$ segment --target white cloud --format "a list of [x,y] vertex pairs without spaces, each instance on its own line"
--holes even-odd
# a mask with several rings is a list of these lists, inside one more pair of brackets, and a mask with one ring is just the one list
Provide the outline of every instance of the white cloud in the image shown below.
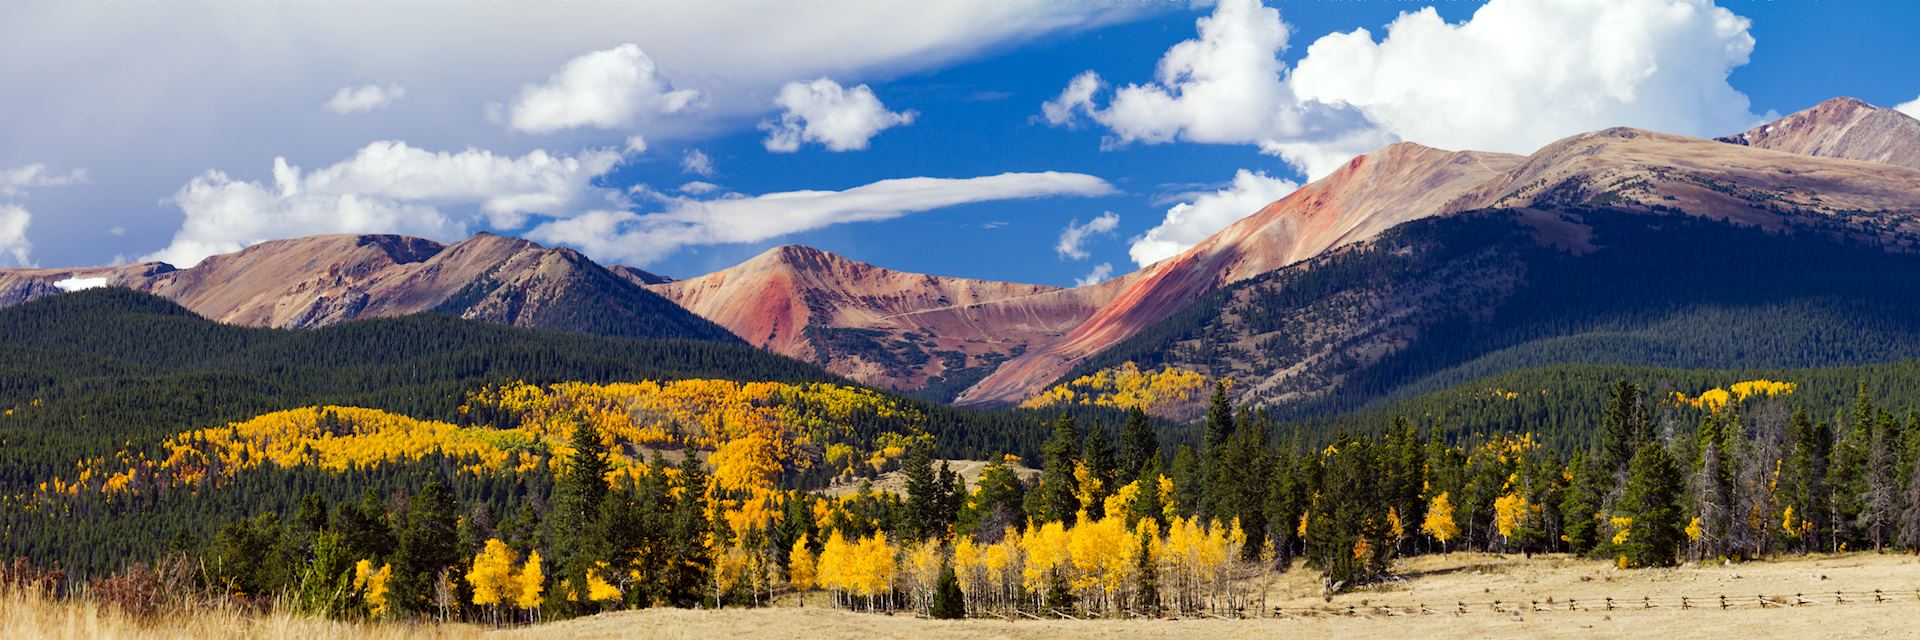
[[1181,141],[1218,144],[1252,144],[1295,165],[1313,178],[1326,174],[1353,155],[1392,141],[1350,108],[1297,100],[1286,81],[1286,68],[1277,56],[1287,49],[1290,31],[1277,9],[1262,6],[1258,0],[1222,0],[1213,13],[1196,21],[1197,38],[1177,43],[1159,60],[1153,82],[1117,87],[1104,108],[1095,102],[1105,83],[1092,70],[1075,76],[1056,98],[1042,104],[1042,116],[1050,125],[1072,127],[1084,117],[1108,129],[1102,147],[1111,149],[1135,143],[1160,144]]
[[125,227],[120,225],[111,226],[107,231],[108,234],[117,237],[125,235],[126,231]]
[[1630,126],[1690,135],[1712,135],[1745,128],[1756,122],[1747,97],[1727,84],[1728,73],[1747,62],[1756,40],[1747,32],[1751,22],[1705,0],[1565,0],[1551,3],[1493,0],[1462,23],[1448,24],[1431,7],[1399,15],[1378,43],[1366,29],[1328,35],[1315,42],[1294,69],[1291,82],[1299,98],[1356,106],[1374,122],[1404,139],[1439,147],[1526,153],[1567,135],[1614,126]]
[[1255,0],[1222,0],[1212,14],[1197,21],[1197,37],[1171,47],[1159,62],[1153,82],[1117,87],[1103,108],[1096,100],[1104,85],[1092,71],[1076,76],[1058,97],[1042,105],[1042,117],[1054,126],[1072,126],[1084,117],[1108,130],[1103,147],[1181,142],[1254,145],[1289,162],[1310,178],[1322,177],[1353,156],[1401,138],[1436,147],[1528,152],[1559,137],[1612,126],[1635,126],[1697,136],[1737,130],[1755,121],[1746,97],[1726,84],[1727,73],[1746,62],[1754,43],[1746,20],[1705,0],[1570,0],[1559,2],[1492,0],[1465,22],[1447,25],[1432,8],[1400,14],[1377,44],[1365,29],[1322,36],[1291,71],[1278,57],[1289,47],[1290,29],[1278,11]]
[[1103,83],[1096,72],[1089,70],[1074,77],[1056,98],[1042,103],[1042,116],[1049,125],[1073,127],[1078,124],[1078,120],[1081,115],[1091,115],[1095,109],[1093,101],[1094,96],[1102,87]]
[[1904,113],[1915,118],[1920,118],[1920,97],[1916,97],[1914,100],[1901,104],[1895,107],[1896,110]]
[[64,291],[69,292],[95,288],[105,287],[107,283],[107,277],[96,277],[86,278],[74,277],[53,282],[54,286]]
[[867,149],[870,139],[887,128],[911,124],[917,115],[914,111],[889,112],[868,86],[863,84],[848,90],[827,77],[809,82],[789,82],[782,87],[773,103],[783,109],[778,121],[761,121],[759,128],[769,133],[763,144],[768,151],[791,154],[808,142],[818,143],[835,152]]
[[1102,262],[1094,267],[1086,276],[1076,279],[1075,284],[1076,287],[1083,287],[1098,284],[1111,278],[1114,271],[1112,263]]
[[39,187],[56,187],[84,184],[89,180],[86,169],[75,169],[63,174],[48,172],[44,164],[34,163],[10,169],[0,169],[0,196],[12,197],[25,195],[28,189]]
[[592,150],[569,157],[536,150],[518,157],[496,155],[489,151],[472,149],[455,153],[426,151],[396,141],[370,143],[350,159],[306,173],[277,157],[271,184],[237,180],[215,169],[193,179],[170,198],[185,213],[185,220],[169,246],[144,258],[187,267],[209,255],[234,251],[265,240],[321,233],[399,233],[445,239],[466,235],[470,222],[483,218],[491,228],[506,229],[523,226],[528,215],[563,216],[593,207],[622,202],[614,192],[594,186],[591,181],[609,171],[620,157],[611,150]]
[[1089,238],[1101,235],[1112,235],[1117,228],[1120,217],[1109,210],[1081,225],[1077,219],[1071,221],[1062,231],[1055,248],[1058,255],[1063,259],[1085,260],[1090,255],[1082,246]]
[[648,149],[648,145],[644,136],[636,134],[628,137],[625,143],[625,149],[628,154],[638,154],[643,153]]
[[690,181],[681,185],[677,189],[679,192],[695,196],[701,196],[711,194],[722,189],[719,185],[713,183],[702,181]]
[[751,197],[734,195],[708,200],[670,198],[664,211],[642,214],[629,211],[595,211],[538,225],[526,235],[538,241],[574,246],[599,259],[642,266],[690,245],[750,243],[839,224],[888,220],[913,213],[970,203],[1055,196],[1098,196],[1113,193],[1113,187],[1098,177],[1072,173],[1046,172],[1038,173],[1012,173],[964,179],[918,177],[884,180],[841,191],[799,191],[772,193]]
[[681,164],[682,172],[686,173],[709,177],[715,175],[716,169],[713,160],[705,153],[696,147],[684,152]]
[[398,84],[383,85],[367,84],[340,88],[329,100],[322,105],[325,110],[340,115],[364,113],[386,108],[393,102],[404,97],[406,93],[405,88]]
[[1229,186],[1214,192],[1197,196],[1192,201],[1177,204],[1168,209],[1162,222],[1142,236],[1133,240],[1130,248],[1130,258],[1138,265],[1143,267],[1176,255],[1299,188],[1296,182],[1271,177],[1264,173],[1239,170]]
[[17,205],[0,203],[0,267],[30,267],[35,265],[30,258],[32,245],[25,234],[31,221],[31,214],[24,208]]
[[677,89],[659,73],[655,63],[638,45],[628,43],[609,49],[583,54],[568,61],[543,84],[525,86],[509,109],[509,127],[534,134],[581,127],[591,127],[603,129],[624,128],[658,115],[680,113],[700,106],[704,94],[694,89]]

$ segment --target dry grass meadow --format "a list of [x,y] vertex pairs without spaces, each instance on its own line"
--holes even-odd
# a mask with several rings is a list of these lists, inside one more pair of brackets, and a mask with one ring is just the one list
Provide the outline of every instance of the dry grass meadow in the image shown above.
[[[1290,613],[1262,619],[941,621],[826,609],[817,593],[803,607],[791,596],[773,608],[712,611],[662,609],[616,613],[511,630],[487,630],[473,626],[353,625],[286,616],[217,611],[140,622],[82,603],[55,603],[16,595],[0,599],[0,636],[28,639],[109,638],[564,638],[650,638],[704,640],[719,638],[1034,638],[1038,639],[1303,637],[1308,638],[1743,638],[1910,638],[1920,634],[1920,559],[1911,556],[1861,554],[1795,558],[1735,565],[1693,565],[1667,570],[1618,570],[1603,562],[1554,556],[1519,557],[1460,553],[1407,560],[1398,566],[1404,580],[1322,600],[1312,573],[1299,570],[1275,579],[1268,602]],[[1729,596],[1729,609],[1720,609],[1719,595]],[[1615,598],[1615,609],[1605,610],[1608,597]]]

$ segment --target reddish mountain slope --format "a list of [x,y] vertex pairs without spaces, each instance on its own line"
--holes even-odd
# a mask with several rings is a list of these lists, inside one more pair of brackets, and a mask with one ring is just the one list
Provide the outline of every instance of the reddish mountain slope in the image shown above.
[[1719,138],[1722,142],[1805,155],[1857,160],[1920,168],[1920,121],[1896,110],[1875,107],[1856,99],[1842,97],[1828,100],[1813,107],[1735,135]]
[[1447,202],[1518,164],[1520,157],[1502,154],[1444,151],[1401,142],[1352,160],[1347,166],[1270,205],[1181,254],[1114,281],[1113,301],[1065,336],[1011,360],[960,397],[963,404],[1011,404],[1031,395],[1070,369],[1075,363],[1135,334],[1214,289],[1324,253],[1330,249],[1366,239],[1403,222],[1438,213]]
[[883,269],[808,247],[791,245],[775,248],[734,267],[700,277],[652,286],[656,291],[701,316],[722,325],[752,344],[819,364],[860,381],[895,388],[919,388],[932,379],[992,365],[1040,337],[1056,335],[1084,316],[1069,310],[1063,323],[1055,306],[1019,307],[986,307],[984,303],[1056,294],[1056,287],[930,276]]

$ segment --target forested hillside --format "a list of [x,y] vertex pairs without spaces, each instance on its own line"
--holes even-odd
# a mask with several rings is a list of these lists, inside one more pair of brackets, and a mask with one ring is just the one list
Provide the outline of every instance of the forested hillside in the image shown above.
[[1271,405],[1283,416],[1329,415],[1385,397],[1403,397],[1517,369],[1556,364],[1610,364],[1684,368],[1791,368],[1877,363],[1920,355],[1920,257],[1836,237],[1820,229],[1780,233],[1683,216],[1582,207],[1563,210],[1491,210],[1411,222],[1370,243],[1296,265],[1211,294],[1154,327],[1087,362],[1063,381],[1133,362],[1142,367],[1176,366],[1234,380],[1237,400]]
[[[166,441],[277,412],[316,406],[355,407],[389,413],[399,419],[491,428],[514,427],[475,413],[474,393],[515,385],[581,384],[698,379],[843,386],[846,382],[811,365],[741,345],[701,341],[629,339],[511,328],[434,314],[345,323],[315,330],[253,329],[210,322],[165,299],[121,289],[96,289],[47,298],[0,311],[0,414],[0,493],[5,495],[7,551],[85,571],[104,571],[166,547],[170,538],[205,539],[215,522],[238,513],[292,512],[308,492],[333,500],[416,492],[428,478],[442,478],[459,498],[498,506],[545,499],[549,489],[544,467],[513,474],[461,473],[473,460],[440,442],[410,456],[388,455],[379,464],[321,465],[246,464],[224,471],[216,490],[163,492],[157,478],[133,473],[132,490],[108,496],[96,491],[69,496],[57,510],[19,502],[48,483],[97,483],[135,468],[134,460],[166,461]],[[1037,453],[1045,423],[1038,412],[983,413],[885,394],[873,395],[903,411],[877,423],[845,423],[869,440],[882,431],[936,436],[940,455],[957,458]],[[801,484],[822,482],[828,474],[790,476]],[[266,451],[249,449],[238,454],[248,461]]]

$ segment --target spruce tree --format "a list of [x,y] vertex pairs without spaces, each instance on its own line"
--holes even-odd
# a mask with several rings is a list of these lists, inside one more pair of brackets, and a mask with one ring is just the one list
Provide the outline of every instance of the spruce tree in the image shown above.
[[394,562],[390,598],[401,610],[424,614],[432,608],[435,593],[442,575],[459,561],[457,549],[457,506],[451,493],[444,484],[437,481],[426,484],[419,495],[413,497]]
[[[593,422],[576,415],[569,418],[573,428],[570,440],[572,451],[565,470],[556,480],[554,506],[549,518],[550,539],[554,544],[554,562],[561,570],[558,576],[578,592],[573,605],[583,612],[594,607],[584,595],[589,573],[603,557],[602,529],[599,517],[609,489],[605,476],[610,464],[607,459],[607,447]],[[694,458],[690,450],[686,457]]]
[[1044,463],[1041,488],[1041,505],[1044,511],[1036,518],[1041,521],[1058,521],[1071,525],[1075,520],[1079,507],[1077,483],[1074,474],[1078,462],[1077,453],[1081,444],[1074,417],[1063,413],[1055,422],[1051,436],[1043,446]]
[[1620,548],[1628,566],[1640,567],[1674,566],[1682,543],[1685,539],[1683,517],[1678,501],[1682,488],[1681,473],[1671,456],[1658,442],[1647,442],[1631,459],[1629,478],[1620,508],[1632,519],[1627,539]]
[[1639,409],[1639,390],[1623,378],[1615,381],[1609,400],[1603,414],[1600,439],[1599,469],[1610,475],[1618,476],[1626,473],[1629,462],[1641,445],[1652,438]]
[[1865,492],[1862,498],[1863,505],[1862,524],[1876,551],[1882,550],[1896,535],[1895,527],[1900,508],[1898,502],[1898,476],[1895,466],[1898,455],[1894,448],[1897,424],[1891,415],[1883,412],[1873,423],[1866,459]]
[[662,562],[659,588],[664,600],[675,607],[688,608],[700,604],[712,564],[705,542],[710,526],[706,515],[707,505],[705,494],[707,476],[697,459],[688,454],[679,465],[681,489],[668,518],[669,527]]
[[1095,520],[1105,517],[1104,508],[1104,499],[1118,488],[1118,477],[1113,445],[1105,429],[1098,424],[1089,429],[1082,451],[1082,463],[1087,471],[1087,477],[1093,486],[1082,486],[1082,491],[1090,494],[1092,499],[1088,507],[1088,517]]
[[1567,473],[1572,477],[1559,508],[1562,519],[1562,525],[1569,551],[1576,555],[1583,555],[1592,551],[1598,542],[1598,516],[1600,497],[1600,484],[1589,464],[1585,455],[1577,453],[1568,462]]
[[1150,459],[1156,459],[1160,457],[1159,443],[1148,416],[1142,408],[1135,407],[1129,410],[1122,430],[1118,461],[1118,471],[1121,477],[1133,478],[1138,476]]
[[930,443],[912,447],[902,467],[907,498],[906,528],[902,533],[910,540],[923,540],[944,533],[944,519],[941,514],[946,498],[939,484],[939,478],[932,462]]
[[1150,617],[1158,617],[1160,606],[1160,598],[1158,590],[1157,570],[1158,560],[1153,554],[1155,540],[1153,531],[1140,530],[1137,540],[1137,553],[1135,607],[1143,614]]
[[965,600],[955,571],[950,562],[943,566],[938,579],[929,616],[935,619],[961,619],[966,617]]

